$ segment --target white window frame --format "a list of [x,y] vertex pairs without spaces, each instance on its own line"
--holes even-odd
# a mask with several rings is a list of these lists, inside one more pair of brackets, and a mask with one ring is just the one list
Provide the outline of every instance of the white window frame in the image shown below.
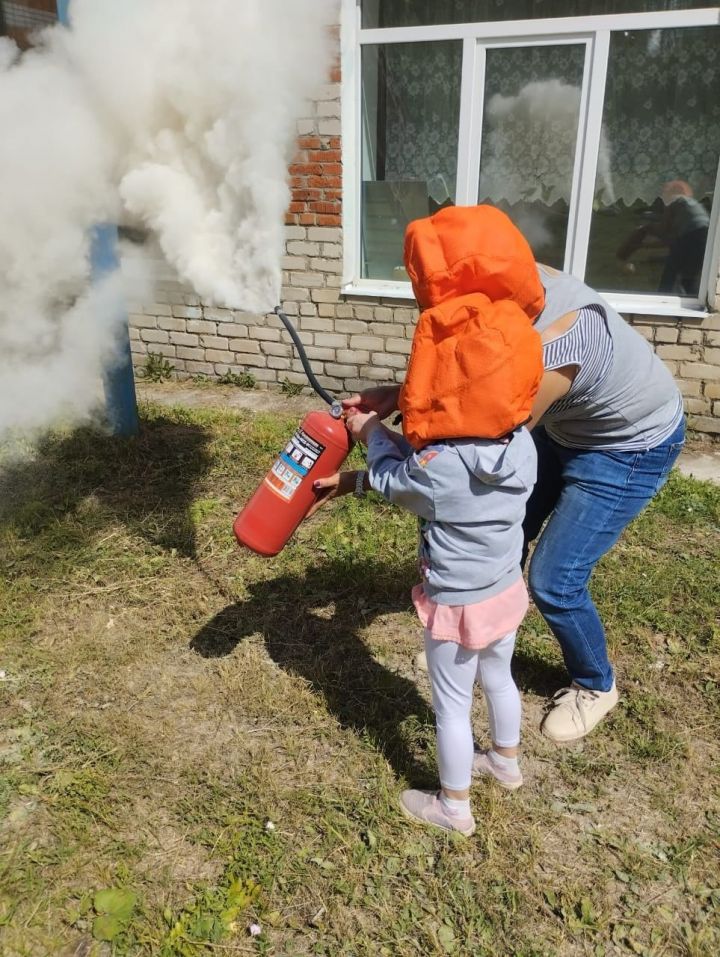
[[[343,222],[344,226],[343,293],[348,296],[414,301],[410,283],[360,278],[362,161],[361,110],[361,49],[362,45],[449,40],[462,40],[463,48],[456,201],[460,205],[472,205],[478,200],[485,50],[489,48],[560,43],[586,43],[587,51],[581,94],[577,144],[564,269],[580,278],[584,277],[589,241],[611,32],[720,25],[720,7],[687,10],[531,20],[361,29],[361,0],[342,0],[341,58],[342,66]],[[720,271],[720,165],[710,220],[707,256],[697,299],[668,295],[603,292],[606,299],[621,313],[697,318],[707,315],[715,297],[715,287]]]

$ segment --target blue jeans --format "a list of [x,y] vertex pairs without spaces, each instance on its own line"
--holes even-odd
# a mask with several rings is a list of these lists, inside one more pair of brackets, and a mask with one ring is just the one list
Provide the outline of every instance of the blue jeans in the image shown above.
[[533,554],[529,574],[529,588],[535,603],[560,644],[567,669],[573,682],[588,689],[606,691],[612,687],[614,676],[608,656],[604,628],[587,587],[596,563],[615,543],[624,529],[641,511],[666,482],[668,475],[684,444],[685,427],[684,420],[667,440],[650,450],[637,452],[568,449],[553,441],[541,426],[532,433],[538,453],[538,482],[529,500],[524,524],[525,542],[524,562],[530,542],[538,536],[546,519],[550,516]]

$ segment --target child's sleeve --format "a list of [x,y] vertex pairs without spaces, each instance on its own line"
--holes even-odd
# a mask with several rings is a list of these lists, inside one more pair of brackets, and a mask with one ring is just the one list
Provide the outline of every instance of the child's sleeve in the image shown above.
[[388,433],[384,427],[373,431],[370,437],[368,448],[368,468],[369,480],[372,488],[392,503],[399,505],[424,519],[431,520],[435,519],[434,491],[433,484],[425,469],[419,465],[416,453],[408,446],[412,454],[408,454]]

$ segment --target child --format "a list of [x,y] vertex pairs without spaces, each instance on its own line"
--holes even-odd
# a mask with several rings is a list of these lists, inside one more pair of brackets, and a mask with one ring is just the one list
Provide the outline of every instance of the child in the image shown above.
[[[383,426],[376,413],[352,407],[347,410],[347,426],[354,437],[368,445],[369,485],[383,496],[420,516],[419,558],[423,581],[411,593],[425,631],[424,638],[435,713],[441,790],[437,794],[406,789],[399,800],[406,815],[418,821],[470,836],[476,828],[469,801],[471,775],[490,775],[506,788],[517,789],[523,782],[518,763],[521,705],[510,667],[516,632],[527,611],[528,599],[520,568],[525,505],[536,479],[536,454],[530,434],[522,425],[528,418],[543,372],[541,344],[524,303],[475,292],[480,272],[477,262],[469,269],[470,251],[463,248],[461,230],[454,250],[441,245],[448,232],[445,222],[439,244],[435,220],[449,211],[409,224],[404,254],[419,304],[432,306],[422,313],[414,335],[411,358],[400,398],[404,438]],[[488,708],[492,748],[475,752],[470,719],[474,681],[482,685]],[[520,270],[528,261],[537,275],[529,248],[495,251]],[[542,293],[538,281],[530,286],[533,312]],[[462,221],[462,211],[456,209],[450,215]],[[435,284],[428,295],[426,276]]]

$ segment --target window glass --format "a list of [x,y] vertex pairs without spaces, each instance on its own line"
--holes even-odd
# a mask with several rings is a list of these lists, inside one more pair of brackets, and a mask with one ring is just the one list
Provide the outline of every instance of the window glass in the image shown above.
[[588,284],[611,292],[668,293],[697,297],[707,242],[709,218],[720,153],[720,27],[695,28],[612,33],[603,120],[603,140],[597,177],[586,277]]
[[486,55],[481,162],[478,202],[493,204],[506,212],[526,236],[537,258],[559,269],[563,268],[577,139],[585,44],[553,44],[512,48],[490,48]]
[[386,280],[409,281],[401,260],[406,226],[411,220],[429,215],[444,205],[455,202],[462,56],[462,44],[458,41],[364,46],[362,50],[362,277]]
[[32,32],[53,22],[57,19],[56,0],[9,0],[0,0],[0,35],[10,36],[24,49],[30,45]]
[[398,27],[452,23],[534,19],[690,9],[712,6],[707,0],[362,0],[362,24],[363,28]]

